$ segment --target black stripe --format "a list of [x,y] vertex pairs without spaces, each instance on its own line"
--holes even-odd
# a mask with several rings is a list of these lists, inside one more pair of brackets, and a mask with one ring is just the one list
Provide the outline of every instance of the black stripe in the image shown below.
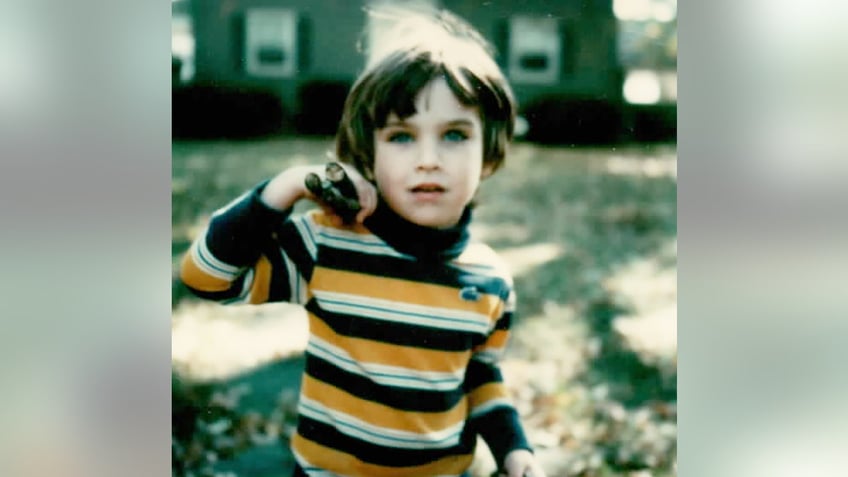
[[269,301],[278,302],[282,301],[294,302],[299,298],[291,296],[291,282],[298,280],[298,275],[290,276],[283,256],[284,252],[294,264],[297,271],[305,277],[311,277],[313,261],[306,248],[302,238],[290,220],[287,220],[278,224],[275,228],[268,243],[264,248],[264,255],[269,259],[272,269],[269,290]]
[[379,320],[367,317],[332,312],[321,308],[313,296],[305,306],[307,310],[325,323],[335,332],[340,335],[402,346],[421,348],[444,351],[466,351],[471,349],[484,341],[485,335],[466,331],[442,329],[413,324]]
[[512,312],[505,312],[498,320],[495,325],[495,329],[500,330],[506,330],[510,329],[514,315]]
[[205,241],[207,250],[217,259],[225,263],[236,266],[246,266],[255,262],[259,255],[257,243],[261,240],[261,235],[257,231],[249,216],[241,216],[244,201],[235,206],[227,212],[211,219],[205,237],[201,239]]
[[497,462],[502,462],[508,452],[517,449],[527,449],[533,451],[525,434],[516,410],[511,407],[500,407],[476,417],[469,421],[467,425],[468,429],[481,435],[490,449]]
[[465,271],[441,262],[422,261],[381,255],[375,255],[326,246],[322,246],[320,250],[320,264],[328,268],[339,270],[397,279],[447,286],[459,289],[471,286],[476,287],[478,292],[500,296],[503,300],[508,296],[509,288],[503,279],[496,277],[492,277]]
[[271,266],[271,273],[269,287],[269,293],[268,302],[287,302],[292,301],[290,281],[296,279],[296,277],[289,277],[282,255],[281,250],[277,247],[270,247],[264,253],[268,259]]
[[418,412],[443,412],[454,408],[465,395],[461,387],[451,391],[436,391],[408,389],[382,385],[363,376],[345,371],[322,359],[307,352],[306,356],[305,371],[311,377],[347,391],[362,399],[373,401],[400,410]]
[[299,231],[289,219],[276,232],[276,236],[277,246],[281,248],[295,265],[297,269],[303,276],[307,282],[311,279],[314,263],[312,256],[309,253],[305,243],[305,238],[300,235]]
[[281,211],[269,208],[262,203],[259,194],[266,183],[263,182],[244,197],[210,220],[205,239],[208,250],[220,261],[236,266],[245,266],[253,264],[258,258],[259,252],[271,235],[273,228],[284,221],[289,215],[289,211]]
[[298,433],[304,438],[330,448],[352,455],[365,462],[372,464],[390,467],[408,467],[426,464],[447,456],[469,454],[473,452],[476,435],[468,429],[463,429],[458,445],[442,449],[406,449],[376,445],[347,435],[328,425],[301,415],[298,424]]
[[499,368],[475,359],[471,359],[467,367],[463,388],[466,393],[470,393],[475,389],[483,385],[495,382],[504,382]]

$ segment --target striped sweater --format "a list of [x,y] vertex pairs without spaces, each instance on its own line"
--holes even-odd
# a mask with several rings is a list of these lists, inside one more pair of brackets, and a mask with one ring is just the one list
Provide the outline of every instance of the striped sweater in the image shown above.
[[509,401],[497,362],[505,347],[514,306],[511,279],[490,247],[468,241],[469,208],[456,228],[445,231],[421,227],[403,220],[382,203],[364,225],[336,226],[319,210],[295,216],[266,207],[258,198],[264,183],[213,214],[206,232],[193,245],[182,261],[181,279],[196,295],[229,303],[284,301],[302,304],[307,311],[310,332],[298,409],[298,426],[291,443],[294,456],[308,475],[393,476],[461,475],[471,464],[477,435],[482,435],[500,465],[508,451],[529,447],[515,411]]

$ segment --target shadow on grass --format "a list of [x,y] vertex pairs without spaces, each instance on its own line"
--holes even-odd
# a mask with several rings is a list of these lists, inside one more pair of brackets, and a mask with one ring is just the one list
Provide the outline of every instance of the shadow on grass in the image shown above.
[[652,401],[676,401],[676,371],[649,364],[628,348],[611,326],[616,317],[631,312],[613,299],[603,283],[631,261],[652,257],[660,257],[660,266],[673,266],[676,258],[663,257],[662,248],[676,238],[676,179],[669,177],[636,177],[625,175],[582,175],[560,176],[545,174],[528,174],[524,179],[510,184],[514,194],[525,191],[520,197],[526,208],[523,216],[513,209],[497,215],[513,226],[526,229],[518,238],[497,238],[489,242],[498,249],[525,244],[521,236],[560,245],[563,251],[561,255],[515,278],[515,287],[518,298],[516,327],[520,327],[522,319],[543,314],[545,302],[573,305],[580,310],[591,340],[599,344],[599,351],[587,361],[585,370],[576,380],[590,388],[605,386],[609,398],[629,407],[637,407]]
[[591,359],[585,372],[578,378],[588,386],[605,385],[608,391],[608,397],[630,408],[636,408],[648,403],[657,401],[672,402],[676,401],[676,370],[672,373],[668,373],[656,366],[645,364],[637,354],[623,346],[621,340],[612,330],[612,322],[616,316],[626,311],[608,300],[600,299],[590,304],[586,316],[592,334],[600,340],[600,352]]
[[[245,385],[249,391],[239,402],[239,408],[241,412],[255,411],[267,416],[278,410],[291,414],[292,409],[281,409],[285,406],[292,405],[291,401],[281,402],[279,398],[284,393],[291,397],[299,395],[301,377],[304,367],[303,355],[267,364],[249,372],[228,380],[226,385],[236,387]],[[254,446],[238,454],[231,459],[220,463],[217,467],[222,471],[229,471],[241,476],[268,477],[289,477],[294,467],[294,461],[285,438],[267,445]]]
[[[195,385],[182,383],[178,376],[172,376],[172,434],[179,444],[187,443],[173,463],[176,475],[188,475],[188,470],[197,475],[226,475],[230,473],[240,476],[263,477],[289,477],[295,465],[283,427],[294,424],[295,398],[299,392],[301,375],[304,368],[304,356],[299,356],[273,361],[246,372],[223,380]],[[192,456],[192,444],[205,454]],[[262,443],[252,440],[261,435]]]

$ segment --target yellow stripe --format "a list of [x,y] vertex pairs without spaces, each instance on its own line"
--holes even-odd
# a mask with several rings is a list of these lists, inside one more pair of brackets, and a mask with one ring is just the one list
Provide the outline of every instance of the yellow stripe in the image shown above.
[[479,300],[475,301],[462,300],[459,296],[459,289],[441,285],[423,283],[346,271],[335,270],[316,266],[310,285],[315,290],[324,290],[386,300],[392,300],[417,305],[446,307],[458,310],[480,313],[493,317],[493,321],[500,318],[501,301],[497,295],[481,294]]
[[271,264],[265,255],[261,256],[254,269],[254,281],[251,287],[251,291],[249,299],[249,303],[254,304],[264,303],[268,301],[270,284],[271,268]]
[[407,467],[388,467],[364,462],[351,455],[319,444],[304,438],[295,432],[291,442],[293,450],[305,458],[312,465],[331,472],[357,477],[414,477],[451,474],[461,474],[470,467],[473,459],[473,454],[446,457],[423,465]]
[[422,371],[445,372],[454,372],[466,368],[471,355],[471,351],[458,351],[454,352],[402,346],[378,342],[366,339],[339,335],[320,319],[309,313],[310,334],[319,338],[335,346],[346,350],[356,361],[361,362],[387,365]]
[[307,398],[320,402],[332,409],[353,416],[370,424],[385,428],[424,434],[440,431],[455,425],[466,419],[468,412],[467,403],[464,397],[452,410],[441,412],[419,412],[403,411],[375,402],[359,398],[337,387],[312,378],[308,375],[304,375],[301,394]]
[[477,407],[489,401],[500,398],[508,398],[509,396],[505,387],[502,383],[488,383],[481,386],[476,389],[469,394],[469,402],[472,408]]
[[505,304],[502,300],[498,300],[496,304],[495,309],[491,315],[495,321],[496,322],[501,318],[505,311]]
[[206,273],[197,266],[190,252],[187,252],[182,259],[180,269],[180,278],[183,283],[194,289],[209,292],[216,292],[228,290],[231,285],[230,281],[212,276]]
[[341,225],[333,220],[336,220],[322,210],[314,210],[308,214],[317,225],[344,231],[365,235],[371,232],[361,224],[357,223],[349,225]]
[[509,332],[506,330],[495,330],[481,346],[476,347],[474,351],[479,351],[485,349],[502,349],[506,346],[509,336]]

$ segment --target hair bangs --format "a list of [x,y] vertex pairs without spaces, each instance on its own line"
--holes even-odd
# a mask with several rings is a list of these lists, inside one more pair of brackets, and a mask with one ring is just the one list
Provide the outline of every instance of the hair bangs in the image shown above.
[[491,54],[490,47],[476,30],[445,11],[429,19],[414,15],[400,21],[393,34],[373,47],[365,70],[355,82],[346,100],[337,136],[336,154],[340,161],[353,163],[363,175],[371,181],[374,156],[374,133],[385,126],[392,113],[402,120],[416,114],[416,102],[421,92],[435,79],[444,78],[450,90],[462,105],[475,108],[483,123],[484,145],[484,162],[495,170],[503,163],[507,144],[512,139],[516,107],[515,100],[508,82]]
[[385,77],[385,83],[375,93],[375,100],[370,111],[374,125],[378,128],[384,127],[389,115],[394,114],[401,119],[405,119],[417,113],[415,102],[421,91],[434,80],[440,77],[444,78],[450,89],[460,103],[470,107],[479,107],[481,103],[480,93],[483,88],[484,81],[477,77],[468,69],[441,61],[434,61],[432,53],[422,53],[401,67],[390,70]]
[[418,55],[414,58],[405,58],[404,64],[396,68],[387,70],[385,74],[385,83],[376,92],[376,97],[373,104],[372,117],[377,128],[384,127],[389,115],[395,113],[401,120],[416,114],[415,101],[422,89],[441,73],[439,67]]

